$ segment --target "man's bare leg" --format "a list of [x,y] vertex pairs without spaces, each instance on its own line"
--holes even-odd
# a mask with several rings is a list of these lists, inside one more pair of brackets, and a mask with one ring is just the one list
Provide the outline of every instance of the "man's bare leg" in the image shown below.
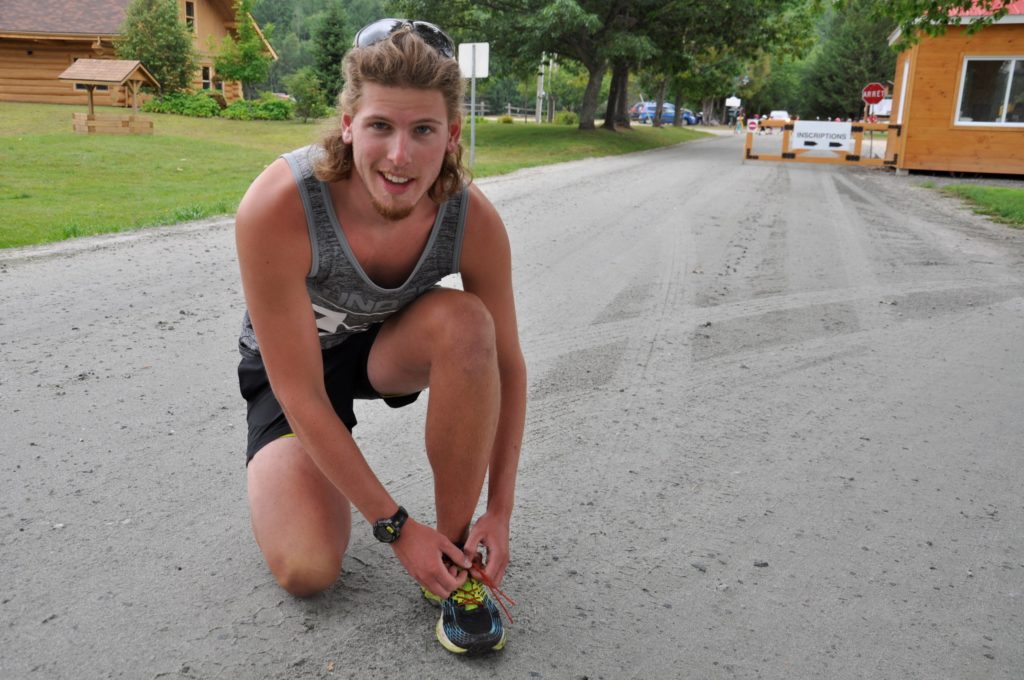
[[459,546],[465,541],[480,494],[494,440],[500,406],[500,386],[493,320],[479,298],[461,291],[440,290],[427,293],[385,323],[371,350],[368,371],[371,383],[382,394],[404,394],[430,387],[425,438],[427,453],[433,472],[438,531]]
[[248,492],[253,530],[257,542],[275,578],[284,589],[295,596],[306,597],[328,588],[338,579],[351,531],[351,514],[349,502],[322,474],[294,436],[272,441],[256,454],[247,468]]

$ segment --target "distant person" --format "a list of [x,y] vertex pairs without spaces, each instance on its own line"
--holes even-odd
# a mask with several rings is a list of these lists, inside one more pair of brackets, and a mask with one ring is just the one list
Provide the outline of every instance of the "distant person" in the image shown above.
[[[476,185],[467,182],[460,143],[464,85],[450,37],[429,22],[385,19],[361,28],[343,62],[345,84],[339,103],[340,121],[320,143],[284,154],[257,177],[241,202],[236,219],[236,242],[247,308],[240,339],[239,387],[248,404],[247,482],[253,532],[271,572],[285,591],[302,598],[329,588],[338,578],[351,531],[350,503],[370,525],[362,529],[389,546],[428,599],[442,604],[435,635],[446,649],[460,654],[502,649],[507,641],[501,618],[482,582],[500,585],[510,560],[509,529],[525,414],[526,374],[517,331],[508,235],[498,213]],[[435,490],[436,529],[421,522],[390,494],[353,438],[353,399],[382,399],[394,409],[411,403],[429,387],[425,442]],[[460,271],[465,291],[437,288],[442,277]],[[486,512],[471,524],[486,474],[488,481]],[[383,589],[405,586],[376,579],[372,584]],[[386,477],[408,477],[392,466]],[[391,466],[408,456],[393,455]]]

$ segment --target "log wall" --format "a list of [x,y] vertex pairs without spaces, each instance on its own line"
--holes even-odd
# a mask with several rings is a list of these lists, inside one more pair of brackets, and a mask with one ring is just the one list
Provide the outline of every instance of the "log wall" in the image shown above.
[[[38,102],[87,105],[88,97],[86,90],[76,90],[74,83],[58,80],[58,76],[72,64],[75,58],[113,58],[112,50],[106,50],[107,54],[99,55],[91,49],[89,40],[78,43],[63,42],[59,44],[23,41],[1,40],[0,45],[0,101]],[[112,86],[107,92],[94,91],[95,105],[126,106],[125,88]]]

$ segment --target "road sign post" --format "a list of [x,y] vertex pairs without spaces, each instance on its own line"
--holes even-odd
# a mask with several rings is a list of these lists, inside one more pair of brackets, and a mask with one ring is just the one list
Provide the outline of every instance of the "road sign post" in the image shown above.
[[[863,122],[870,122],[869,117],[870,107],[881,102],[884,98],[886,94],[886,88],[881,84],[877,82],[871,82],[862,89],[862,98],[865,103]],[[869,137],[869,154],[873,154],[873,130]]]
[[476,88],[476,79],[488,77],[489,70],[489,43],[464,43],[459,45],[459,65],[463,76],[471,79],[471,113],[469,166],[473,167],[475,159]]

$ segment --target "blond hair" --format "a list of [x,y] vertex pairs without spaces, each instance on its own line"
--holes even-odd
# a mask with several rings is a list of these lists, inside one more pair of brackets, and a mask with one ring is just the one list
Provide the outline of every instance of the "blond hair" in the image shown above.
[[[403,27],[379,42],[369,46],[353,48],[346,54],[342,64],[345,84],[338,98],[337,113],[355,115],[358,110],[365,82],[386,86],[440,91],[444,99],[449,121],[460,121],[463,114],[464,84],[457,61],[444,56],[417,36],[411,27]],[[326,152],[315,165],[316,176],[322,181],[331,182],[350,178],[353,167],[353,153],[351,144],[343,142],[341,126],[336,126],[319,142]],[[429,197],[437,203],[443,202],[462,189],[469,179],[469,173],[462,162],[462,145],[456,144],[453,152],[446,153],[438,177],[428,191]]]

